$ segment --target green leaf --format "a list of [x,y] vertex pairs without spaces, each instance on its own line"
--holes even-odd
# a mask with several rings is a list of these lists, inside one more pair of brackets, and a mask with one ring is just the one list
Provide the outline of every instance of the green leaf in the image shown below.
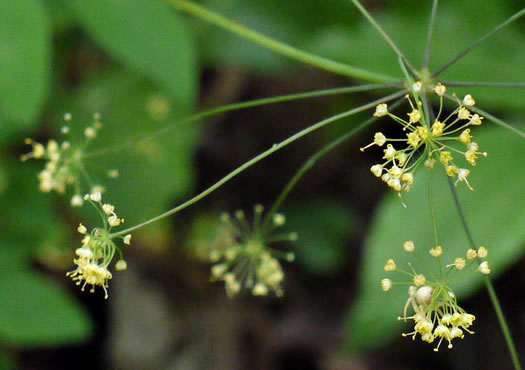
[[[72,100],[64,102],[65,108],[73,113],[73,120],[67,124],[72,128],[70,137],[72,148],[76,148],[84,140],[83,131],[91,122],[92,112],[101,112],[103,126],[86,151],[87,157],[84,162],[93,183],[105,185],[104,200],[115,205],[118,215],[126,219],[126,227],[158,215],[168,209],[175,198],[185,195],[191,190],[193,183],[193,158],[197,145],[198,123],[180,121],[188,115],[189,107],[178,103],[162,89],[146,80],[127,73],[114,71],[89,83],[76,94]],[[120,176],[115,179],[108,178],[107,170],[118,169]],[[84,205],[86,213],[95,215],[97,213],[88,205]],[[164,130],[161,135],[149,137],[160,130]],[[89,192],[88,188],[84,182],[83,192]]]
[[80,21],[93,38],[112,55],[123,63],[151,78],[160,85],[166,87],[176,101],[183,104],[192,104],[196,98],[197,82],[197,70],[193,46],[190,37],[177,13],[158,0],[75,0],[70,3]]
[[34,121],[39,113],[48,91],[50,64],[50,26],[43,6],[39,0],[28,0],[24,1],[0,1],[0,137],[4,137],[14,131],[27,126]]
[[46,346],[57,346],[86,340],[94,331],[89,317],[84,309],[71,297],[55,284],[41,276],[28,271],[21,271],[17,273],[0,274],[0,328],[0,337],[3,342],[12,345],[27,347]]
[[[394,336],[399,336],[403,325],[395,319],[402,314],[404,305],[408,297],[406,286],[395,286],[385,294],[380,287],[381,279],[388,277],[395,281],[402,278],[400,274],[384,272],[383,267],[388,258],[393,258],[399,266],[405,267],[409,259],[418,273],[436,272],[435,262],[427,251],[435,245],[428,205],[428,175],[423,168],[416,176],[414,188],[404,196],[407,208],[403,208],[397,196],[393,193],[383,201],[372,224],[364,248],[359,294],[348,320],[349,338],[346,347],[350,350],[357,350],[386,343]],[[525,146],[522,139],[506,131],[487,128],[474,133],[483,150],[489,153],[488,158],[481,158],[468,179],[475,189],[472,193],[461,182],[457,188],[470,227],[476,242],[489,248],[489,261],[492,271],[491,277],[495,278],[520,258],[524,251],[525,233],[525,198],[522,193],[525,180],[525,172],[517,169],[523,168],[522,160],[525,156]],[[444,175],[433,173],[434,201],[439,240],[444,250],[442,259],[445,264],[452,263],[455,257],[464,256],[469,246]],[[454,282],[453,286],[460,305],[463,298],[482,286],[482,274],[474,273]],[[425,265],[433,268],[426,269],[402,249],[405,240],[413,240]]]
[[3,241],[8,241],[17,245],[28,255],[44,242],[55,238],[57,232],[63,231],[63,226],[52,208],[52,195],[44,194],[38,190],[37,167],[34,163],[21,163],[17,161],[0,161],[0,184],[0,202],[0,233]]
[[311,272],[319,275],[333,273],[340,267],[344,260],[345,249],[344,241],[352,231],[354,219],[352,212],[342,205],[333,201],[318,199],[296,205],[286,212],[288,229],[297,233],[299,237],[295,245],[297,263]]

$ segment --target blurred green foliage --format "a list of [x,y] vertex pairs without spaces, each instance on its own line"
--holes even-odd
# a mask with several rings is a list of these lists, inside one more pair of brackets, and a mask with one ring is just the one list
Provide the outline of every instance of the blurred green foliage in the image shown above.
[[0,143],[5,142],[11,133],[35,125],[49,91],[49,76],[51,60],[51,35],[49,22],[42,2],[38,0],[29,0],[20,2],[6,1],[0,2],[0,57],[1,61],[0,66]]
[[341,268],[346,256],[346,240],[354,228],[355,216],[347,207],[337,202],[326,199],[313,199],[297,204],[286,210],[287,228],[297,233],[299,238],[293,245],[296,256],[297,263],[310,272],[319,275],[332,273]]
[[[72,137],[79,136],[93,112],[102,112],[104,126],[91,151],[126,145],[125,150],[91,158],[89,171],[102,181],[108,169],[119,168],[121,177],[117,180],[103,180],[108,186],[108,196],[130,225],[162,212],[175,200],[193,191],[194,169],[193,160],[202,127],[197,123],[179,123],[195,108],[199,85],[199,62],[212,67],[234,64],[255,73],[262,71],[283,76],[296,64],[203,23],[185,18],[159,0],[29,0],[0,2],[0,143],[7,158],[0,161],[0,341],[20,346],[53,345],[84,340],[93,333],[87,312],[58,284],[36,272],[31,263],[43,246],[73,250],[78,241],[61,215],[65,214],[76,221],[81,213],[71,215],[57,197],[37,192],[36,167],[29,165],[20,166],[13,156],[23,136],[53,137],[63,123],[59,119],[66,111],[73,112]],[[210,0],[204,4],[249,27],[309,51],[381,72],[401,76],[395,55],[347,0],[283,1],[278,0],[238,1]],[[380,205],[365,248],[360,298],[349,320],[352,350],[390,340],[398,326],[399,302],[404,302],[406,291],[383,293],[379,287],[385,258],[399,258],[394,249],[407,239],[415,239],[417,247],[428,245],[431,237],[426,204],[424,179],[419,175],[418,184],[406,197],[407,211],[393,195]],[[471,178],[477,192],[470,193],[460,190],[476,240],[490,248],[491,265],[497,275],[521,255],[524,238],[523,197],[517,197],[525,180],[519,160],[525,156],[522,143],[510,134],[489,130],[478,139],[490,154],[474,170]],[[291,210],[289,217],[291,227],[298,232],[297,261],[316,275],[337,271],[345,254],[344,243],[354,223],[352,213],[340,205],[314,199]],[[481,34],[510,16],[512,2],[465,1],[443,1],[438,12],[431,67],[442,65]],[[446,72],[445,80],[480,81],[515,81],[524,80],[525,42],[518,24],[512,24]],[[422,59],[430,2],[413,1],[387,2],[373,14],[417,66]],[[447,190],[435,192],[442,231],[441,235],[446,254],[465,250],[465,240]],[[470,89],[483,108],[524,112],[524,90]],[[471,279],[458,286],[458,293],[472,293],[479,285],[479,279]],[[172,130],[147,140],[148,135],[171,124]],[[435,189],[446,187],[436,175]]]

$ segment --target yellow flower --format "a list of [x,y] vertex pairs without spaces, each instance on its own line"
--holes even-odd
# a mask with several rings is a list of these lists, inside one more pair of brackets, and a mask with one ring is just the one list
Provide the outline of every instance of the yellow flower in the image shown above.
[[406,241],[403,245],[404,250],[410,253],[414,251],[415,249],[415,245],[413,241]]
[[[438,342],[433,351],[438,351],[443,341],[447,341],[449,349],[453,347],[452,342],[455,338],[464,339],[464,333],[475,334],[470,329],[475,319],[474,315],[468,313],[459,306],[457,298],[445,279],[441,278],[437,281],[428,281],[424,274],[417,273],[409,262],[410,272],[395,268],[404,275],[411,275],[413,280],[401,284],[411,283],[408,292],[408,298],[405,304],[402,317],[398,317],[398,320],[413,320],[413,331],[401,334],[404,338],[410,336],[413,340],[419,335],[422,341],[429,343]],[[466,258],[458,257],[453,264],[447,265],[446,268],[454,267],[457,271],[467,270]],[[389,279],[383,279],[380,284],[385,292],[393,288],[394,283]],[[481,263],[478,269],[481,273],[490,273],[489,263]],[[431,249],[431,254],[438,257],[444,252],[440,245]],[[436,265],[440,270],[438,276],[445,276],[449,274],[442,274],[441,265],[437,260]],[[413,243],[409,241],[403,245],[408,247],[411,251]],[[414,311],[409,315],[409,310]]]
[[[78,285],[82,285],[82,292],[87,285],[91,285],[90,292],[94,293],[96,285],[102,287],[105,293],[105,298],[108,299],[108,292],[109,282],[112,278],[112,275],[108,268],[117,250],[121,255],[120,249],[115,245],[114,240],[115,236],[111,234],[109,225],[104,221],[105,228],[95,228],[87,235],[87,228],[81,223],[76,230],[85,237],[81,241],[82,247],[77,249],[75,253],[77,257],[73,261],[77,268],[65,275],[72,278]],[[86,200],[91,201],[98,209],[102,215],[108,209],[107,204],[103,209],[100,192],[95,192],[86,196]],[[117,271],[122,271],[126,269],[127,265],[125,261],[120,259],[115,266]],[[129,244],[131,237],[131,233],[122,238],[125,244]],[[110,206],[112,213],[114,207]]]
[[384,268],[385,271],[390,272],[395,271],[397,268],[397,266],[394,260],[393,259],[389,259],[385,265]]
[[415,148],[417,147],[420,141],[420,139],[419,135],[415,132],[410,132],[412,133],[407,134],[408,140],[407,139],[408,144]]
[[463,104],[465,104],[467,106],[473,106],[475,105],[475,101],[471,94],[466,94],[463,100]]
[[434,257],[439,257],[443,254],[443,250],[441,246],[439,245],[436,246],[436,247],[429,250],[429,253]]
[[376,110],[374,114],[375,117],[380,117],[384,116],[388,114],[387,104],[385,104],[383,103],[376,106]]
[[432,126],[432,136],[437,137],[443,134],[443,131],[445,127],[445,124],[437,120],[436,120]]
[[413,109],[412,112],[411,112],[407,114],[409,117],[409,122],[410,124],[420,122],[421,118],[421,111],[418,109]]
[[440,154],[440,160],[444,165],[448,165],[453,159],[453,158],[450,152],[446,151],[442,151]]
[[276,228],[283,226],[286,220],[283,214],[268,215],[269,220],[262,220],[263,207],[257,204],[254,208],[254,221],[250,226],[247,222],[243,211],[235,211],[235,220],[225,213],[221,217],[221,221],[229,234],[233,236],[229,244],[214,251],[214,264],[211,269],[211,281],[219,280],[224,281],[226,293],[230,298],[234,296],[244,288],[251,290],[252,294],[256,296],[266,295],[273,290],[278,297],[283,296],[281,285],[284,279],[284,273],[277,257],[283,258],[290,262],[294,260],[294,253],[282,253],[269,247],[270,243],[278,241],[292,241],[297,239],[296,233],[279,234],[274,232]]
[[444,84],[439,83],[434,87],[434,91],[438,96],[442,97],[444,96],[446,92],[446,88]]

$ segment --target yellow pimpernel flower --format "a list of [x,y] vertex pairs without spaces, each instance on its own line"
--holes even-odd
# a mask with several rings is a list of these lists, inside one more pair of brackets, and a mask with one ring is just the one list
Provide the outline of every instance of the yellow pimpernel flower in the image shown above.
[[110,233],[113,226],[111,220],[113,217],[118,219],[115,213],[115,206],[101,203],[102,197],[99,191],[94,193],[88,194],[83,198],[98,209],[99,213],[104,215],[102,228],[95,228],[88,234],[87,229],[82,223],[78,226],[77,231],[84,236],[82,240],[82,246],[75,251],[77,257],[73,261],[77,268],[65,275],[72,278],[77,284],[82,286],[82,292],[87,285],[91,285],[90,292],[94,292],[96,286],[100,286],[104,291],[106,300],[108,296],[109,281],[113,276],[108,268],[114,257],[118,251],[120,258],[114,267],[118,271],[122,271],[127,269],[127,264],[122,258],[122,254],[120,250],[116,245],[114,239],[122,239],[124,244],[130,245],[131,234],[128,234],[123,237],[115,237]]
[[272,214],[270,219],[262,219],[263,207],[257,204],[254,208],[254,223],[249,224],[243,211],[237,211],[233,218],[226,213],[221,216],[221,221],[228,232],[232,237],[229,245],[223,246],[214,253],[216,263],[211,267],[211,281],[219,280],[224,281],[227,295],[231,298],[236,295],[244,288],[249,289],[254,296],[263,296],[272,291],[279,297],[283,295],[283,291],[281,285],[284,279],[284,273],[278,258],[284,259],[290,262],[294,260],[294,254],[282,252],[271,248],[270,244],[281,241],[294,241],[298,236],[294,233],[276,233],[276,229],[284,225],[285,217],[281,214]]
[[[447,88],[440,82],[431,89],[439,98],[440,104],[439,112],[432,123],[427,120],[433,115],[426,112],[425,107],[421,100],[421,95],[426,93],[426,87],[419,81],[413,84],[412,95],[406,95],[412,109],[408,114],[408,121],[389,112],[387,107],[384,103],[377,106],[374,116],[379,117],[387,116],[402,125],[404,131],[409,131],[406,135],[405,148],[397,149],[392,143],[405,141],[400,139],[388,138],[383,133],[375,133],[374,142],[361,149],[362,151],[374,145],[381,146],[387,144],[383,158],[385,162],[373,165],[370,169],[376,177],[380,177],[388,186],[398,192],[410,190],[414,182],[413,178],[416,171],[421,164],[431,169],[437,161],[441,163],[448,176],[457,177],[455,183],[465,182],[468,188],[474,190],[466,179],[470,174],[470,170],[459,167],[455,163],[452,153],[462,153],[468,165],[475,166],[478,156],[487,156],[487,153],[479,151],[479,146],[472,141],[471,130],[467,127],[481,125],[483,118],[477,114],[471,114],[469,108],[475,105],[475,101],[471,94],[467,94],[462,101],[456,98],[457,108],[446,117],[443,113],[443,99]],[[412,183],[405,182],[402,176],[406,173],[411,173]],[[394,175],[388,168],[389,166],[401,168]],[[466,150],[459,150],[454,143],[458,143],[466,146]]]
[[[54,191],[60,194],[64,194],[69,186],[73,187],[75,192],[70,201],[71,207],[81,207],[84,203],[81,193],[83,179],[86,184],[90,182],[86,176],[83,161],[84,152],[91,142],[96,136],[101,127],[100,116],[95,113],[93,124],[84,130],[84,139],[82,143],[76,143],[73,141],[65,140],[60,143],[53,139],[49,140],[45,146],[31,139],[26,139],[25,143],[32,146],[32,151],[21,156],[21,160],[25,161],[32,158],[48,160],[45,167],[38,175],[40,191],[46,193]],[[68,126],[62,126],[61,133],[66,136],[70,131]],[[64,116],[64,121],[69,122],[72,118],[71,114],[67,113]]]
[[[475,334],[469,329],[476,317],[459,306],[456,295],[448,284],[447,278],[455,272],[464,271],[478,264],[477,271],[483,274],[490,274],[490,268],[487,261],[480,261],[479,253],[472,249],[467,250],[467,258],[457,257],[452,264],[446,265],[445,272],[441,271],[441,265],[438,259],[443,255],[443,249],[440,245],[429,250],[431,255],[437,258],[437,266],[440,274],[433,274],[429,276],[439,276],[439,280],[428,280],[424,274],[416,272],[413,266],[409,263],[410,270],[404,270],[399,268],[392,259],[388,260],[384,268],[388,272],[397,271],[405,276],[411,276],[411,280],[397,282],[390,279],[382,279],[381,284],[382,291],[389,292],[396,284],[409,285],[408,297],[403,310],[403,316],[398,317],[398,320],[408,321],[413,319],[414,325],[413,331],[401,334],[405,337],[410,336],[414,339],[419,335],[422,341],[430,343],[438,342],[433,351],[438,351],[443,341],[447,341],[449,349],[453,347],[452,341],[457,338],[464,339],[464,333]],[[403,249],[411,254],[416,254],[413,240],[403,243]],[[481,254],[486,256],[486,247]],[[410,309],[413,313],[409,314]]]

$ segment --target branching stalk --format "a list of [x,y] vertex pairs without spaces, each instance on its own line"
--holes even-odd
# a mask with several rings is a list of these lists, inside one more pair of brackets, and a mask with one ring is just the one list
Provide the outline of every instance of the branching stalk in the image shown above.
[[298,61],[331,72],[341,75],[365,81],[382,83],[395,81],[396,78],[382,74],[373,72],[306,52],[281,42],[277,41],[230,20],[229,19],[190,1],[184,0],[164,0],[168,3],[174,6],[178,9],[236,34],[241,37],[270,50]]
[[164,213],[151,219],[129,228],[110,235],[113,237],[125,235],[133,231],[174,214],[197,202],[211,193],[248,168],[277,151],[294,142],[306,135],[336,121],[353,115],[376,106],[378,104],[390,101],[406,94],[407,90],[403,90],[372,102],[339,114],[319,122],[295,134],[283,141],[274,145],[269,149],[258,155],[231,172],[216,183],[196,196]]
[[[264,226],[266,226],[273,216],[278,210],[288,195],[298,182],[316,163],[320,159],[325,155],[335,149],[359,132],[369,126],[377,120],[377,117],[372,117],[346,133],[332,141],[310,157],[303,164],[285,186],[272,206],[265,216]],[[396,108],[406,99],[402,98],[397,101],[390,106],[391,111]]]
[[127,148],[132,147],[162,135],[182,125],[197,121],[216,115],[228,112],[250,108],[265,105],[285,102],[317,97],[338,95],[343,94],[376,90],[385,88],[402,87],[402,82],[397,83],[379,84],[371,84],[339,88],[319,90],[303,93],[292,94],[259,99],[226,105],[204,111],[183,119],[158,130],[138,140],[133,140],[108,148],[83,154],[81,158],[90,158],[105,154],[114,153]]
[[362,4],[357,0],[352,0],[353,3],[358,9],[367,19],[372,25],[382,36],[385,40],[399,57],[404,61],[414,75],[418,75],[417,71],[412,65],[401,51],[388,35],[382,28],[375,20]]
[[434,78],[440,74],[462,58],[470,52],[474,48],[481,43],[509,24],[516,20],[525,14],[525,8],[524,8],[496,27],[475,41],[461,52],[458,54],[447,63],[440,68],[432,74],[432,78]]
[[433,2],[430,19],[429,24],[427,37],[425,49],[425,52],[423,68],[424,70],[428,69],[431,51],[432,38],[433,34],[433,33],[439,0],[434,0]]

